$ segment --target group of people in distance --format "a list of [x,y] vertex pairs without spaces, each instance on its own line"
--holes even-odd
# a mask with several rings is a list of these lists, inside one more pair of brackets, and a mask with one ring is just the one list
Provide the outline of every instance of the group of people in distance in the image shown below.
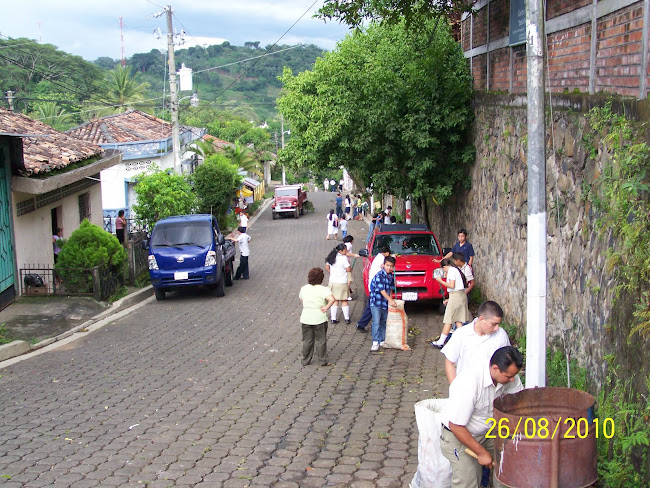
[[[459,229],[457,243],[441,260],[443,275],[435,278],[449,293],[440,337],[430,343],[445,355],[445,372],[449,384],[449,400],[442,414],[441,452],[450,461],[453,473],[452,484],[453,488],[488,486],[489,470],[493,465],[493,439],[486,437],[489,426],[488,419],[493,417],[493,399],[524,389],[518,375],[523,363],[523,357],[517,349],[511,346],[507,333],[500,327],[504,314],[502,308],[495,301],[486,301],[479,306],[476,318],[472,320],[468,305],[468,295],[474,287],[473,271],[474,249],[467,239],[467,231]],[[304,307],[301,317],[303,339],[302,365],[309,365],[315,354],[320,365],[330,365],[327,355],[328,310],[333,324],[338,324],[337,313],[340,306],[346,324],[351,324],[349,305],[352,267],[348,257],[359,257],[351,251],[353,236],[347,236],[347,241],[336,246],[327,257],[325,267],[330,275],[329,287],[323,286],[325,274],[322,268],[312,268],[308,275],[308,284],[302,287],[299,295]],[[372,352],[378,351],[385,341],[387,308],[397,306],[393,298],[395,257],[390,255],[390,248],[384,247],[372,260],[369,275],[370,297],[355,330],[366,332],[367,325],[372,321]],[[390,214],[389,206],[378,218],[384,218]],[[331,210],[327,219],[336,218],[335,210]],[[451,330],[455,324],[456,330],[452,335]],[[328,238],[331,230],[328,223]]]

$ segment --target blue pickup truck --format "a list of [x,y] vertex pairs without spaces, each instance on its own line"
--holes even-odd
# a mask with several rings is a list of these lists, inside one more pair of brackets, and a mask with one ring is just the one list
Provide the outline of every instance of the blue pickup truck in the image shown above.
[[196,214],[168,217],[157,222],[151,234],[150,240],[143,242],[143,247],[149,250],[148,265],[151,280],[157,300],[164,300],[166,292],[193,286],[205,286],[213,290],[216,296],[225,296],[224,286],[231,286],[235,253],[234,243],[225,240],[214,216],[206,214]]

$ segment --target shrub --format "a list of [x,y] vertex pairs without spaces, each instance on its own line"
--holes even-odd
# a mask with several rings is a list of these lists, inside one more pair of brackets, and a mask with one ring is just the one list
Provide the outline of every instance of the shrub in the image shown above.
[[65,286],[70,292],[79,293],[87,293],[92,291],[92,275],[86,271],[82,271],[76,268],[88,269],[97,266],[108,266],[112,272],[118,274],[127,260],[127,253],[116,237],[85,219],[77,230],[73,232],[59,254],[55,267],[57,274],[63,281]]
[[212,214],[216,216],[219,222],[220,227],[225,227],[225,215],[230,203],[234,197],[237,189],[241,182],[241,177],[238,172],[238,168],[234,165],[223,155],[217,154],[208,157],[203,164],[198,167],[192,177],[195,192],[198,198],[198,205],[201,212]]

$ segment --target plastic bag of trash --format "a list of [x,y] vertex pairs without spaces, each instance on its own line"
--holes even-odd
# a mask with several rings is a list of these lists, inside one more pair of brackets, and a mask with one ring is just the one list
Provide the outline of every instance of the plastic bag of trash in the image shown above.
[[389,306],[386,324],[386,331],[385,346],[383,347],[404,350],[411,350],[407,343],[408,337],[408,318],[404,308],[404,300],[395,300],[397,304],[396,308]]
[[25,286],[30,287],[44,287],[45,285],[43,278],[40,275],[36,274],[28,274],[24,276],[24,282]]
[[443,455],[440,448],[441,424],[441,413],[448,399],[428,399],[416,403],[414,407],[419,434],[418,441],[418,468],[409,486],[411,488],[450,488],[452,472],[450,463]]

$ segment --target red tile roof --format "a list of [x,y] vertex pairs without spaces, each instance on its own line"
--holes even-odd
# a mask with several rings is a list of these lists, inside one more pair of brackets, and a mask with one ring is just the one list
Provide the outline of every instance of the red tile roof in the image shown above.
[[82,140],[98,144],[122,143],[166,139],[172,136],[171,124],[161,119],[137,110],[129,110],[122,113],[94,119],[65,132]]
[[0,108],[0,133],[5,134],[26,135],[32,135],[40,137],[23,137],[23,156],[25,168],[28,174],[38,174],[64,168],[69,164],[87,159],[102,154],[103,150],[99,146],[80,140],[69,135],[58,131],[47,125],[22,114],[13,112]]

